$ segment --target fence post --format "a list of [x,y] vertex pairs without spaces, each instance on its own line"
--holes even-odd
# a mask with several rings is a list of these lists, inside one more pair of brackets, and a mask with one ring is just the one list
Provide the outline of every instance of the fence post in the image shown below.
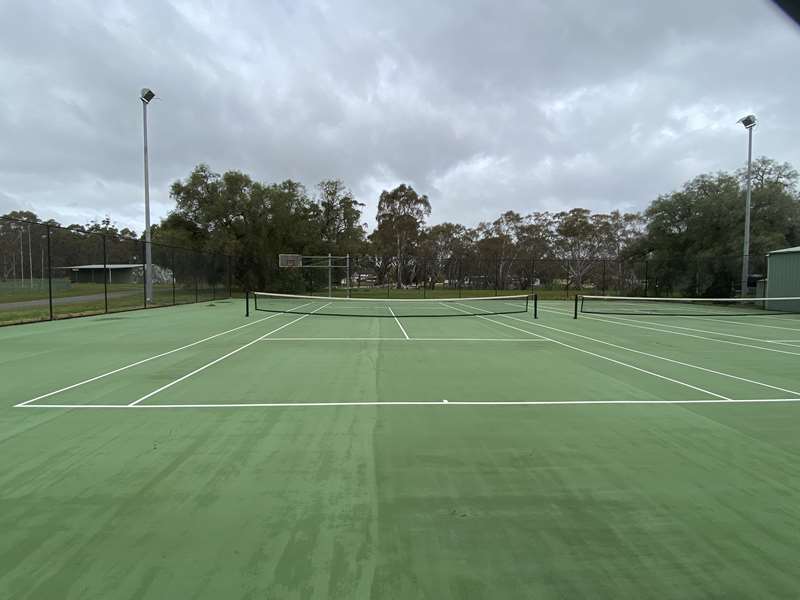
[[423,261],[422,267],[423,274],[422,272],[423,295],[424,300],[427,296],[427,259],[423,257],[422,261]]
[[458,260],[458,297],[462,299],[463,270],[463,257],[459,257]]
[[533,294],[534,288],[535,265],[535,255],[532,255],[531,259],[530,284],[530,289]]
[[351,283],[350,256],[349,251],[346,256],[346,273],[347,297],[352,298],[351,291],[352,286]]
[[103,266],[104,288],[104,311],[107,315],[108,311],[108,280],[110,275],[110,271],[108,267],[107,255],[106,234],[101,234],[102,241],[103,255]]
[[196,272],[194,277],[195,283],[195,303],[199,303],[199,280],[197,275]]
[[175,260],[175,250],[176,249],[172,248],[171,256],[172,260],[172,301],[173,307],[176,303],[176,280],[175,271],[176,267]]
[[54,318],[53,305],[52,278],[51,251],[51,229],[50,225],[46,225],[47,249],[47,256],[48,278],[48,288],[49,310],[49,315],[51,322]]
[[[145,263],[143,266],[143,283],[144,283],[143,287],[144,303],[143,307],[147,309],[147,295],[148,279],[147,266]],[[146,250],[146,245],[143,240],[141,249],[142,251],[142,256],[144,260]]]
[[602,259],[602,292],[604,296],[606,293],[606,259]]
[[332,263],[331,254],[329,251],[328,256],[328,297],[332,297]]
[[227,270],[228,278],[227,276],[228,282],[228,298],[232,298],[232,265],[231,256],[227,254]]
[[648,295],[649,282],[648,275],[648,270],[649,262],[646,258],[644,264],[645,268],[644,281],[645,284],[644,289],[644,296],[647,297]]

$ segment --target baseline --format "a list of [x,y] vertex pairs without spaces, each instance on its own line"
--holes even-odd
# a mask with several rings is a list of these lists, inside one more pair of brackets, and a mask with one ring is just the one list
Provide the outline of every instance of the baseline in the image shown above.
[[360,401],[347,402],[247,403],[167,404],[110,405],[90,404],[44,404],[18,405],[14,408],[41,409],[170,409],[233,408],[283,408],[389,406],[437,406],[441,407],[460,406],[519,406],[612,405],[680,405],[703,404],[771,404],[781,403],[792,404],[800,403],[800,398],[734,399],[703,398],[687,400],[587,400],[533,401],[526,400],[516,401],[454,401],[450,400],[434,401]]

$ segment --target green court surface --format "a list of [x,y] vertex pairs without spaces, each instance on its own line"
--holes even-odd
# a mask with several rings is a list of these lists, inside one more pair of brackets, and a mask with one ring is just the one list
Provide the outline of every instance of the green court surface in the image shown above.
[[585,315],[574,321],[569,302],[540,301],[537,321],[528,313],[483,316],[378,318],[257,312],[246,318],[242,299],[0,328],[0,599],[233,598],[537,598],[798,598],[800,587],[800,316],[701,317]]

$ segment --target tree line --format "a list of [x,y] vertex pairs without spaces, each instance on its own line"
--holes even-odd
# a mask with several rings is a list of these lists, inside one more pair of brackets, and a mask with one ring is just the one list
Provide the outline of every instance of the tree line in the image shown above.
[[[405,183],[379,194],[375,230],[364,224],[364,206],[341,180],[325,180],[310,189],[298,182],[262,183],[237,170],[218,174],[202,163],[186,178],[173,182],[170,193],[176,208],[152,229],[152,241],[172,246],[233,256],[236,282],[245,289],[289,289],[296,274],[278,268],[278,253],[351,255],[370,262],[376,284],[398,286],[433,285],[456,276],[463,279],[490,264],[494,281],[524,287],[533,283],[535,265],[555,264],[562,281],[579,289],[594,276],[599,261],[616,263],[646,261],[650,264],[649,276],[666,293],[727,294],[741,259],[746,172],[700,174],[675,191],[657,197],[642,213],[594,213],[582,207],[564,211],[503,212],[494,220],[471,225],[448,222],[428,225],[432,209],[429,197]],[[776,249],[800,244],[800,196],[797,171],[790,165],[763,156],[753,162],[752,183],[751,256],[761,256]],[[132,230],[118,230],[108,219],[74,228],[135,238]],[[701,283],[697,266],[708,262],[716,265]],[[14,213],[10,215],[40,222],[33,213]],[[521,270],[514,265],[534,265]]]
[[[652,264],[651,278],[660,282],[664,293],[730,293],[729,285],[741,261],[746,172],[702,174],[685,183],[679,190],[659,196],[642,213],[594,213],[582,207],[564,211],[504,212],[494,220],[471,226],[450,222],[428,225],[432,209],[429,197],[405,183],[379,194],[375,230],[371,230],[363,222],[363,206],[341,180],[324,180],[310,190],[296,181],[264,184],[236,170],[218,174],[201,164],[184,180],[175,181],[170,191],[177,208],[153,230],[153,239],[236,256],[236,278],[243,286],[258,289],[276,288],[287,275],[276,266],[279,253],[352,255],[370,259],[378,284],[401,286],[434,284],[452,276],[452,262],[492,265],[496,280],[508,282],[504,272],[516,265],[558,263],[562,279],[579,289],[598,261],[648,261]],[[790,165],[763,156],[754,161],[752,175],[751,255],[761,256],[774,249],[800,244],[800,197],[797,171]],[[719,261],[710,279],[699,285],[698,278],[687,276],[702,262]],[[530,282],[517,280],[521,288]]]

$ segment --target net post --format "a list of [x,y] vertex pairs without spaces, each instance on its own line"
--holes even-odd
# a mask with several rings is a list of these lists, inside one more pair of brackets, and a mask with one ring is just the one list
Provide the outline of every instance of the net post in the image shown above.
[[250,291],[246,289],[245,294],[245,300],[246,308],[245,317],[249,317],[250,315]]
[[538,294],[535,293],[533,296],[533,311],[534,319],[538,319]]
[[578,317],[578,312],[579,296],[577,293],[574,298],[574,310],[573,319],[577,319]]

